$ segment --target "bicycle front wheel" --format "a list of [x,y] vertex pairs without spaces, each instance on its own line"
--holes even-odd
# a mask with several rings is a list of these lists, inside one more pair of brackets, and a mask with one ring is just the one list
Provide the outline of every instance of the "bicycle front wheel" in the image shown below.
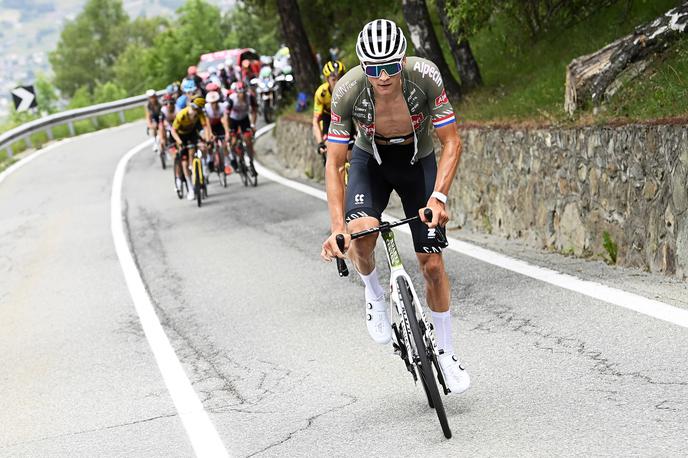
[[202,192],[201,180],[202,168],[200,160],[194,160],[194,189],[195,195],[197,202],[197,206],[201,208],[202,202],[202,196],[201,192]]
[[434,407],[444,435],[448,440],[452,436],[438,387],[437,382],[428,353],[431,351],[426,344],[424,336],[420,328],[419,321],[407,281],[404,277],[397,277],[397,283],[408,318],[409,325],[418,356],[418,361],[416,364],[419,369],[422,383],[427,395],[429,406]]

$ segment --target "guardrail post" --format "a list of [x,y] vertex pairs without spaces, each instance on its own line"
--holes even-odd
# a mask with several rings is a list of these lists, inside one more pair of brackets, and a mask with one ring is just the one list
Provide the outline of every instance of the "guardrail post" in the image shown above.
[[52,141],[54,138],[53,132],[51,127],[48,127],[46,131],[47,135],[49,140]]
[[8,158],[12,158],[13,156],[13,151],[11,145],[7,145],[6,150],[5,148]]
[[26,142],[27,149],[33,149],[33,145],[29,135],[24,138],[25,144]]
[[91,122],[94,128],[97,129],[98,129],[98,120],[97,116],[93,116],[92,118],[91,116]]
[[125,123],[125,115],[123,110],[118,113],[120,121],[122,124]]
[[74,125],[72,121],[69,121],[68,123],[68,127],[70,135],[71,136],[75,136],[75,130]]

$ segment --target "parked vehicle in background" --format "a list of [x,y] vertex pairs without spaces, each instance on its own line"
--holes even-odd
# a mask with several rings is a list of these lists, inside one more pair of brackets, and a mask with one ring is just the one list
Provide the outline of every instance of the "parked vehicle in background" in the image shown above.
[[229,58],[230,61],[235,54],[235,50],[222,50],[201,55],[197,67],[198,75],[205,80],[209,75],[209,71],[211,67],[218,68],[222,64],[224,65]]

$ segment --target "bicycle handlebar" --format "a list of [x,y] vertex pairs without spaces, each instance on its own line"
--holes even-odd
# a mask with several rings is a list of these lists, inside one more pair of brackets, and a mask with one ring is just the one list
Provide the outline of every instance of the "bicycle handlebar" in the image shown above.
[[[385,230],[402,225],[407,224],[420,219],[419,216],[415,216],[391,222],[383,222],[377,227],[366,229],[366,230],[351,234],[351,240],[363,237]],[[340,277],[346,277],[349,273],[348,268],[344,259],[337,257],[336,259],[338,272]],[[343,234],[338,234],[336,237],[336,242],[341,252],[344,253],[345,245],[345,239]],[[441,244],[446,246],[447,241],[443,231],[439,230],[435,232],[436,240]],[[433,216],[433,211],[429,208],[425,208],[424,215],[426,220],[431,221]]]

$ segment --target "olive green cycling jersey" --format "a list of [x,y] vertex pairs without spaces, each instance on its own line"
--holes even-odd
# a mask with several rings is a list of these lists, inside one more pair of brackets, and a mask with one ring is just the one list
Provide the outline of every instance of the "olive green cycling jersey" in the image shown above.
[[[433,153],[433,145],[431,135],[431,124],[436,129],[456,122],[453,109],[446,95],[440,72],[432,62],[418,57],[408,57],[401,73],[403,94],[409,110],[413,127],[414,145],[414,153],[411,164]],[[358,132],[356,146],[373,155],[378,163],[382,162],[374,140],[375,132],[375,108],[374,91],[360,65],[347,72],[338,82],[333,91],[331,106],[331,122],[328,134],[328,142],[337,143],[348,143],[355,123]]]

